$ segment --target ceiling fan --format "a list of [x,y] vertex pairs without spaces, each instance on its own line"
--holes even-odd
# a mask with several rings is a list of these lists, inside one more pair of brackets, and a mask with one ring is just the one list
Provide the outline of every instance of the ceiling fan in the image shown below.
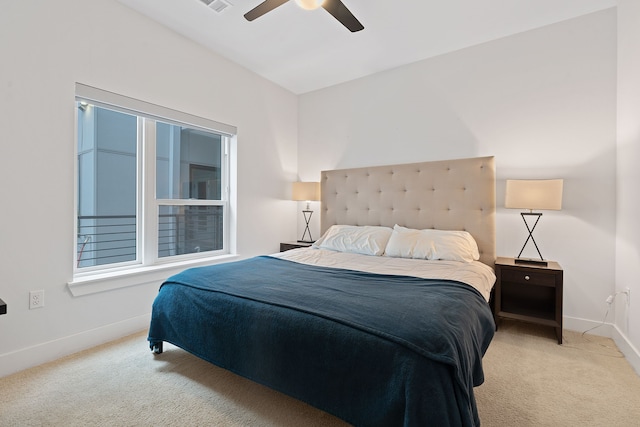
[[[327,11],[348,29],[352,32],[356,32],[365,28],[340,0],[295,0],[298,5],[304,9],[311,10],[321,7]],[[252,21],[257,18],[291,0],[265,0],[253,9],[246,13],[244,16],[248,21]]]

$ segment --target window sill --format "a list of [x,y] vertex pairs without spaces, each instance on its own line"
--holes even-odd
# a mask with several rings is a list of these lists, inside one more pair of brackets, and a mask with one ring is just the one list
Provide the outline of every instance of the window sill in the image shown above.
[[74,277],[74,279],[66,284],[74,297],[88,295],[117,289],[157,282],[158,286],[167,278],[187,268],[196,267],[232,261],[239,259],[238,255],[230,254],[220,256],[148,266],[133,267],[128,269],[119,271],[90,274]]

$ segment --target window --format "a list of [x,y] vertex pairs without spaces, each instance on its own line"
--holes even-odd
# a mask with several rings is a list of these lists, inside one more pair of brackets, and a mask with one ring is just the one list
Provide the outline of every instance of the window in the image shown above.
[[79,273],[121,269],[225,254],[229,253],[230,225],[230,144],[236,131],[233,127],[83,85],[76,84],[77,133],[77,199],[75,271]]

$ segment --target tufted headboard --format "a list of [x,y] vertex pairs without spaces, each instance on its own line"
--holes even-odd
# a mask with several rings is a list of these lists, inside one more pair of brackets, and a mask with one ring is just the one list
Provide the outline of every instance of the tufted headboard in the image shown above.
[[480,253],[480,261],[493,268],[496,255],[495,226],[495,166],[493,157],[473,158],[325,171],[321,172],[321,233],[325,232],[331,225],[339,224],[356,225],[380,225],[392,227],[396,224],[417,229],[466,230],[476,239]]

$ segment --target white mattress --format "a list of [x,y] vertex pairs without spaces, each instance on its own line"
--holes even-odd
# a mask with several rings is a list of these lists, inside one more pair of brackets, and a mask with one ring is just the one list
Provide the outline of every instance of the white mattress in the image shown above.
[[491,290],[495,282],[496,277],[492,269],[487,265],[477,261],[471,263],[452,261],[433,261],[353,254],[314,248],[300,248],[270,255],[270,256],[300,263],[329,267],[362,271],[377,274],[404,275],[430,279],[445,279],[458,281],[470,285],[479,291],[488,303]]

